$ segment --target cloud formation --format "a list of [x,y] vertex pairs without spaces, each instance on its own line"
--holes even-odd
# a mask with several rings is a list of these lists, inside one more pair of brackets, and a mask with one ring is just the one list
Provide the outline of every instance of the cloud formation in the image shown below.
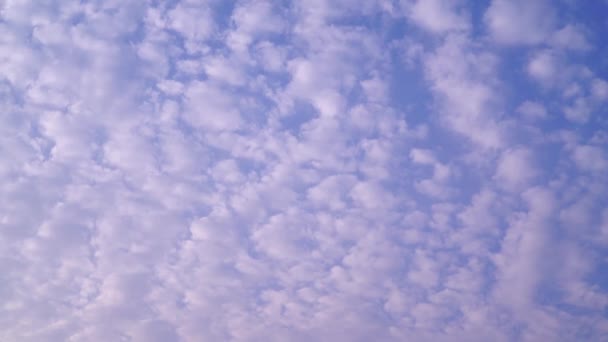
[[608,283],[605,274],[608,240],[608,142],[606,114],[608,87],[603,39],[608,28],[594,13],[607,12],[608,4],[580,4],[567,1],[490,1],[484,7],[473,1],[416,0],[392,1],[337,0],[291,1],[238,0],[123,1],[63,0],[35,1],[19,0],[0,3],[0,340],[5,341],[543,341],[600,341],[608,338]]

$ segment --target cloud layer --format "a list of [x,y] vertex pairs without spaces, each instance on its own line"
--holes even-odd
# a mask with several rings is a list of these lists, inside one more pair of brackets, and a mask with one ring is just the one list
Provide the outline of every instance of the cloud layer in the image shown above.
[[477,2],[440,0],[182,1],[8,0],[0,3],[0,330],[1,341],[575,341],[608,339],[608,281],[604,271],[608,265],[608,120],[608,65],[605,60],[607,23],[593,13],[607,13],[608,4],[580,4],[569,1],[490,1],[482,9]]

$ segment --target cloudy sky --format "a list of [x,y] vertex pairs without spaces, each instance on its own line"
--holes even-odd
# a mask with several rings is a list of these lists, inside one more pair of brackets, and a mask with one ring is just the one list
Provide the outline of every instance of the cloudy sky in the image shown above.
[[264,342],[465,341],[608,341],[608,1],[538,0],[5,0],[0,1],[0,341]]

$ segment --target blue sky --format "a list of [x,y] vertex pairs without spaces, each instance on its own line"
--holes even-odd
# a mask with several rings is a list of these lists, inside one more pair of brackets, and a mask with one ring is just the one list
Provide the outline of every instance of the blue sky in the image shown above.
[[599,341],[608,339],[608,129],[608,26],[606,1],[536,0],[320,0],[298,1],[242,0],[3,1],[0,7],[0,341],[345,341]]

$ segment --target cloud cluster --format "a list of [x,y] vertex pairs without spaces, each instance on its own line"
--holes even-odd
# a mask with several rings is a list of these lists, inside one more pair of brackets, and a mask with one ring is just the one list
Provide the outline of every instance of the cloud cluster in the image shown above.
[[590,12],[598,9],[565,1],[490,1],[485,8],[473,1],[417,0],[391,1],[338,0],[290,1],[251,0],[111,1],[80,0],[6,1],[0,3],[0,305],[0,341],[575,341],[608,339],[608,282],[604,275],[608,243],[608,139],[605,115],[608,92],[601,42],[606,29]]

